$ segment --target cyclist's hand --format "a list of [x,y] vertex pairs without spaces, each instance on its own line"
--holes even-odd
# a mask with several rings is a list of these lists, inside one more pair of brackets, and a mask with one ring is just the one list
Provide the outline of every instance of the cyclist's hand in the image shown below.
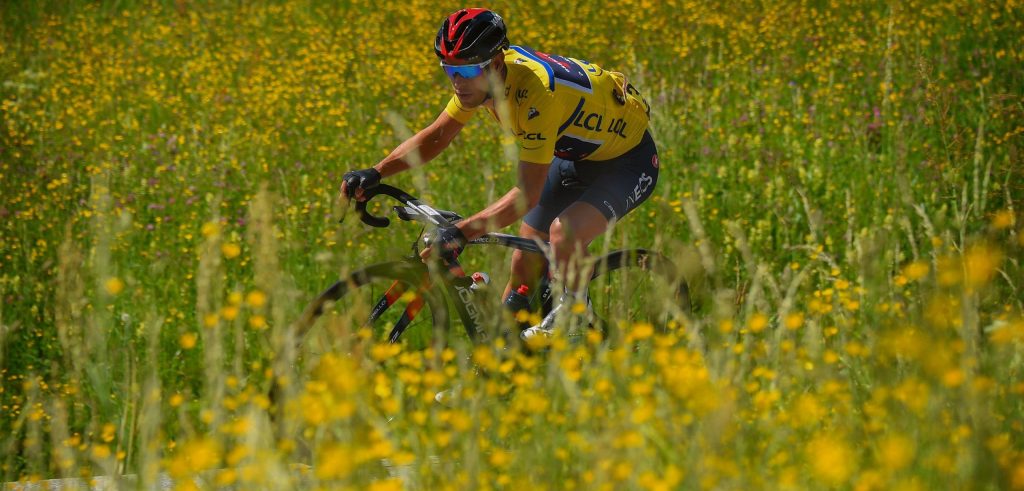
[[457,226],[449,226],[435,229],[426,235],[423,240],[425,248],[420,252],[420,256],[423,260],[427,260],[434,252],[435,248],[440,251],[441,257],[446,260],[451,260],[457,258],[468,241],[467,237],[463,233]]
[[368,168],[355,171],[350,171],[344,174],[340,190],[341,194],[345,197],[350,199],[354,197],[358,200],[363,201],[363,190],[368,190],[374,188],[380,183],[381,177],[380,172],[373,168]]

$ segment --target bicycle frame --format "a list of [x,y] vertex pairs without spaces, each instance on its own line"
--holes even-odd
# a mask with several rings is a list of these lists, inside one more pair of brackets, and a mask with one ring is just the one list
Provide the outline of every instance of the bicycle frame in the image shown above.
[[[425,268],[423,281],[418,290],[431,288],[433,272],[440,279],[470,337],[476,342],[485,342],[489,340],[489,334],[482,316],[483,311],[472,290],[473,280],[467,276],[454,256],[442,257],[448,271],[442,273],[431,267]],[[434,227],[450,226],[462,218],[454,213],[436,209],[401,190],[385,184],[381,184],[364,193],[366,200],[357,202],[356,207],[364,224],[380,228],[389,226],[389,219],[372,215],[365,209],[372,198],[381,194],[389,196],[404,204],[406,208],[394,207],[399,217],[407,221],[419,221]],[[471,241],[466,245],[497,245],[539,254],[544,254],[541,246],[537,241],[503,233],[490,233]],[[423,306],[423,298],[417,295],[407,307],[405,312],[389,334],[389,340],[395,343]],[[402,284],[396,281],[375,305],[368,323],[372,323],[405,292]],[[550,286],[546,275],[542,275],[538,298],[542,306],[550,299]],[[418,264],[420,259],[415,255],[404,260]]]
[[[423,263],[418,255],[418,249],[414,241],[414,254],[402,260],[422,271],[422,279],[414,290],[415,296],[389,334],[389,342],[396,342],[423,307],[425,298],[419,292],[429,291],[439,279],[465,328],[468,336],[476,343],[488,342],[492,333],[488,330],[483,308],[472,288],[474,280],[466,274],[453,254],[442,253],[442,261],[446,269],[437,268],[440,262]],[[360,213],[362,222],[375,227],[388,227],[390,219],[373,215],[366,210],[367,204],[372,198],[380,194],[388,195],[403,203],[405,207],[394,207],[399,217],[406,221],[418,221],[433,227],[453,226],[461,218],[457,213],[435,209],[403,191],[388,185],[381,184],[363,194],[366,199],[357,203],[356,208]],[[496,245],[544,255],[543,244],[534,240],[502,233],[490,233],[471,241],[467,245]],[[367,324],[372,324],[393,304],[406,293],[406,288],[400,281],[396,281],[375,304]],[[534,297],[544,309],[549,309],[552,293],[548,274],[541,274],[539,287]],[[641,249],[617,251],[607,255],[605,259],[624,253],[633,254],[638,262],[646,262],[652,256],[661,256],[657,253]],[[689,302],[687,298],[685,309],[689,309]]]
[[[472,288],[474,280],[465,274],[461,268],[442,270],[423,265],[419,257],[414,255],[403,260],[418,267],[423,267],[423,280],[416,290],[420,291],[432,288],[435,283],[434,278],[438,279],[443,286],[467,332],[474,342],[488,342],[493,333],[488,330],[480,299]],[[466,244],[499,245],[529,252],[542,253],[540,246],[534,241],[511,235],[498,233],[485,235]],[[422,295],[415,293],[416,297],[411,300],[402,316],[392,329],[388,336],[389,342],[396,342],[422,308],[424,301]],[[375,305],[367,322],[372,324],[393,304],[407,292],[404,283],[396,281],[382,296]],[[551,287],[546,275],[542,275],[538,298],[541,305],[545,305],[550,297]]]

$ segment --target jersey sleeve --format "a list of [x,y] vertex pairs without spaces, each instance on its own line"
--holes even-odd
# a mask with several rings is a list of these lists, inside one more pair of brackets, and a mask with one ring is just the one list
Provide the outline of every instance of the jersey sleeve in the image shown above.
[[453,95],[445,108],[445,112],[454,119],[465,125],[471,118],[476,111],[477,108],[470,108],[468,109],[462,106],[456,95]]
[[537,86],[529,89],[529,93],[520,101],[517,113],[519,131],[517,137],[520,150],[520,160],[536,163],[550,163],[554,153],[561,116],[561,112],[552,92],[543,87]]

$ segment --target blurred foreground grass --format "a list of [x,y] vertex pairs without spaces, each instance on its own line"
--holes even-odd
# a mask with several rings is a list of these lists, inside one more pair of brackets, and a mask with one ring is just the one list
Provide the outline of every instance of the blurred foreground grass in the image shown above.
[[[629,326],[633,343],[624,348],[560,347],[541,358],[458,344],[442,352],[404,353],[372,342],[340,318],[331,350],[295,386],[296,396],[282,405],[291,437],[273,436],[265,391],[283,349],[287,326],[309,298],[344,271],[397,256],[416,234],[412,227],[370,231],[352,218],[339,226],[333,198],[341,173],[376,162],[406,134],[433,120],[451,93],[429,49],[440,18],[460,6],[449,2],[9,2],[1,6],[0,49],[0,480],[135,473],[151,484],[160,470],[182,479],[217,467],[213,487],[533,488],[854,488],[859,489],[1024,488],[1021,272],[1024,94],[1024,13],[1019,2],[598,2],[556,6],[546,1],[495,3],[516,42],[627,72],[650,101],[664,171],[655,196],[596,247],[655,247],[685,266],[701,309],[663,336],[646,325]],[[505,191],[514,179],[494,126],[478,117],[438,162],[392,181],[443,208],[472,213]],[[503,279],[507,256],[483,252],[467,264]],[[452,408],[433,404],[433,394],[459,381],[464,394]],[[298,481],[287,465],[310,456],[314,467]],[[401,480],[390,478],[381,461],[406,469]]]

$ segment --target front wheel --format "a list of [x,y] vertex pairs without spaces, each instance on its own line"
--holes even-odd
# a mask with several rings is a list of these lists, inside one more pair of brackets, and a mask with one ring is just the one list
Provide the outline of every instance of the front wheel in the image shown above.
[[296,444],[294,450],[296,458],[307,462],[317,445],[317,432],[303,431],[303,418],[297,406],[308,389],[304,383],[289,383],[322,378],[324,373],[343,378],[351,374],[333,372],[353,366],[338,361],[338,353],[357,353],[369,348],[373,354],[382,343],[400,344],[400,351],[419,350],[433,347],[439,353],[447,340],[449,321],[447,305],[441,293],[430,285],[430,277],[425,265],[411,260],[373,265],[348,274],[318,295],[307,307],[292,327],[291,335],[297,349],[293,357],[283,355],[267,396],[273,405],[275,432],[281,441],[290,441]]
[[402,344],[403,350],[443,346],[449,329],[448,311],[444,298],[430,287],[430,280],[426,266],[411,261],[378,264],[353,272],[327,289],[308,305],[295,326],[295,337],[314,352],[335,351],[337,342],[347,342],[345,338],[354,335],[362,337],[370,336],[380,341]]

